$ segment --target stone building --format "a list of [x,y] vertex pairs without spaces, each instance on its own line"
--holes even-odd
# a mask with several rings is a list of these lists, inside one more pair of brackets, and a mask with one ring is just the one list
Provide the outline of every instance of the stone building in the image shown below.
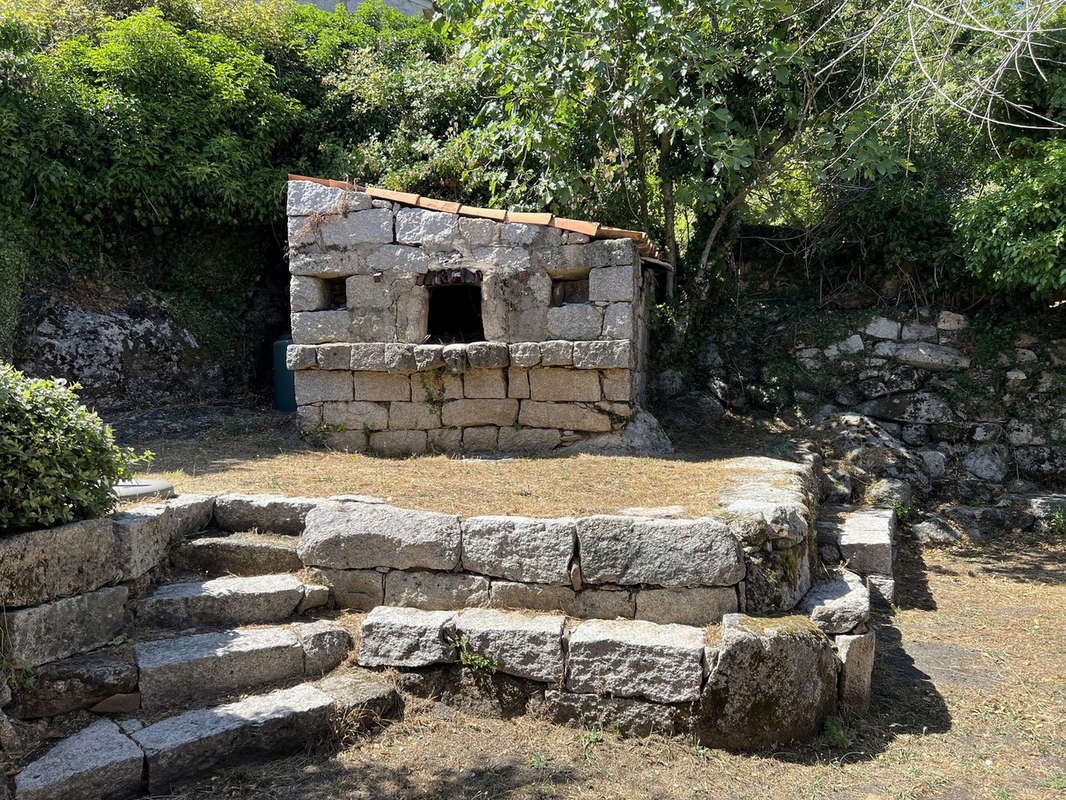
[[411,194],[292,176],[287,189],[293,344],[288,351],[303,429],[323,432],[335,446],[392,453],[513,450],[545,451],[597,436],[616,437],[644,402],[648,343],[647,312],[666,267],[644,234],[541,213],[523,213],[470,207]]

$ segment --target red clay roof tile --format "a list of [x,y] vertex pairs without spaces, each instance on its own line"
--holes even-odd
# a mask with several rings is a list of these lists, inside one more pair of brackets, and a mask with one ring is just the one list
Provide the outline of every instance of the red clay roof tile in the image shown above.
[[549,212],[520,212],[469,206],[449,201],[423,197],[416,194],[373,187],[362,187],[354,183],[290,174],[289,180],[309,181],[332,187],[365,192],[372,197],[430,210],[441,211],[472,217],[484,218],[501,221],[548,226],[587,235],[592,238],[607,239],[628,238],[636,243],[638,251],[642,257],[658,261],[658,250],[644,232],[605,226],[595,222],[556,217]]

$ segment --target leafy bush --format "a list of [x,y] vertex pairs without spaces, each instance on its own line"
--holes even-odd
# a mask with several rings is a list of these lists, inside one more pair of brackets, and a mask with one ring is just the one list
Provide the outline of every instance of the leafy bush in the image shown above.
[[996,162],[987,169],[977,190],[961,202],[957,212],[957,228],[967,269],[997,289],[1023,289],[1043,297],[1054,296],[1066,289],[1066,141],[1057,138],[1041,142],[1018,140],[1010,149],[1010,158]]
[[285,178],[291,172],[397,185],[408,184],[449,196],[459,194],[467,162],[453,138],[473,114],[474,91],[451,62],[444,40],[424,19],[410,19],[378,0],[368,0],[352,13],[283,0],[0,0],[0,221],[0,355],[11,345],[21,284],[44,286],[79,278],[151,292],[170,307],[216,357],[249,365],[249,354],[281,332],[256,311],[252,297],[273,290],[287,278],[283,262]]
[[97,516],[110,511],[116,501],[111,486],[115,481],[129,477],[134,466],[152,457],[148,453],[138,456],[131,450],[116,447],[110,428],[78,402],[75,392],[61,380],[30,379],[9,365],[0,364],[0,532],[8,533],[20,530],[54,525]]

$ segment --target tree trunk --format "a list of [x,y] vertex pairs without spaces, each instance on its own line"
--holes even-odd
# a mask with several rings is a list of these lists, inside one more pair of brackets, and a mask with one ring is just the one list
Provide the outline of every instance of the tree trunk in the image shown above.
[[667,274],[666,283],[666,293],[668,297],[673,296],[676,271],[679,258],[675,225],[676,206],[672,179],[669,175],[670,169],[671,148],[670,135],[665,132],[660,135],[659,141],[660,149],[660,162],[659,166],[662,185],[667,258],[671,266],[671,271]]

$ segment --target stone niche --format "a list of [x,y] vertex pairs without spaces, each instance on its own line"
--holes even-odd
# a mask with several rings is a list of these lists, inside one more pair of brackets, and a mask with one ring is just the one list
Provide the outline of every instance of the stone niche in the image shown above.
[[[399,454],[432,451],[544,451],[622,429],[644,399],[648,307],[654,299],[657,266],[642,259],[634,238],[599,238],[554,226],[550,215],[523,215],[543,224],[509,221],[505,213],[463,207],[390,192],[351,190],[333,183],[291,179],[288,200],[292,344],[286,356],[294,375],[302,428],[322,431],[334,446]],[[420,207],[428,202],[443,210]]]

